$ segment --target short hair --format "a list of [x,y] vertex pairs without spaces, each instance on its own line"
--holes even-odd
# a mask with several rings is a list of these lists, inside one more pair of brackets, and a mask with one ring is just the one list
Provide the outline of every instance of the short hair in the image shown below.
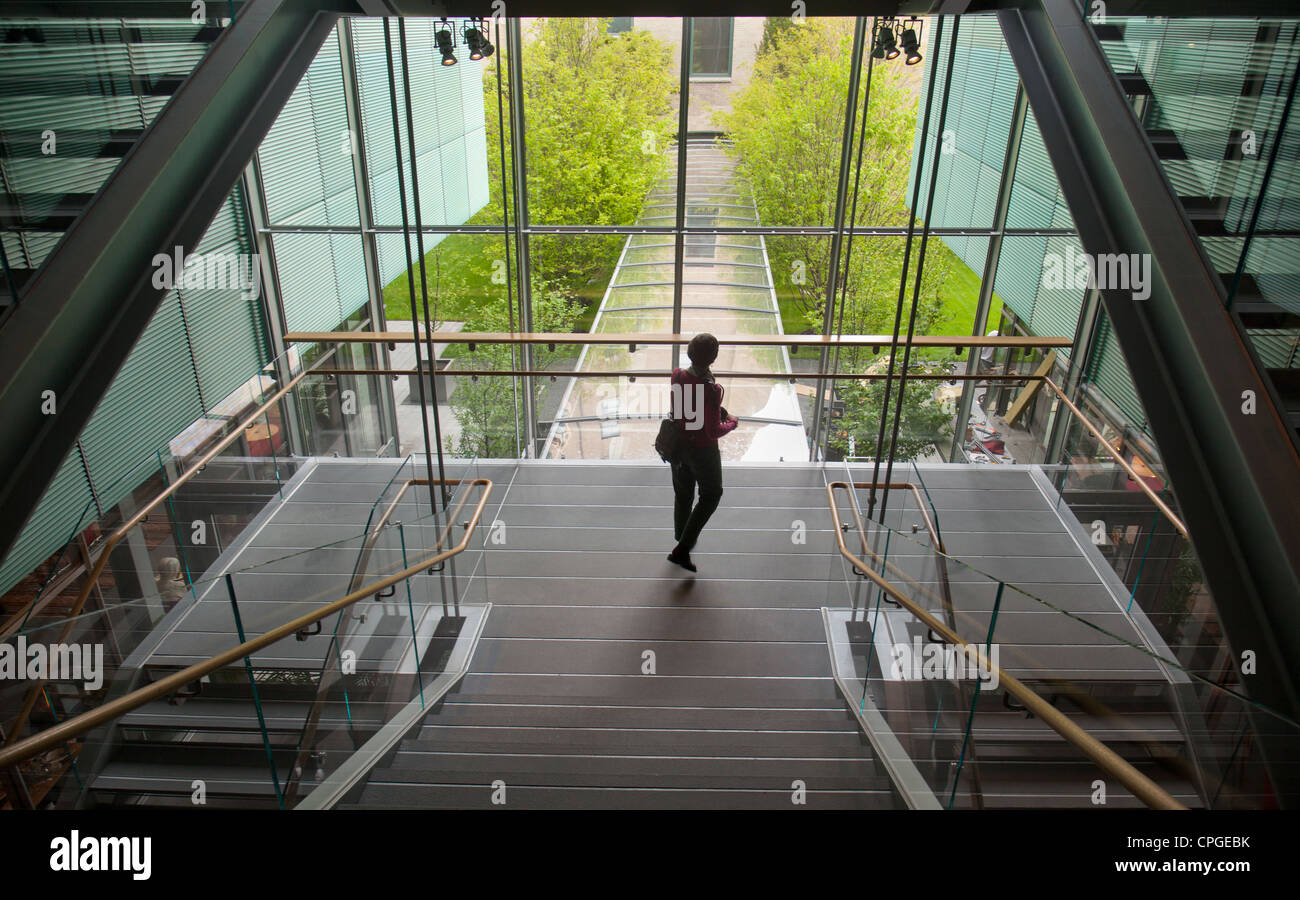
[[719,352],[719,346],[717,338],[709,333],[701,333],[694,336],[689,343],[687,353],[692,363],[698,366],[707,367],[716,360]]

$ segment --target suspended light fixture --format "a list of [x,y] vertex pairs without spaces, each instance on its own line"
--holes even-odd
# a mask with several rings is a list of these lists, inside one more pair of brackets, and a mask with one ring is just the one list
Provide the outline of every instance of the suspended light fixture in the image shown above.
[[920,28],[921,22],[916,17],[912,17],[904,24],[906,25],[901,34],[901,43],[907,54],[905,64],[911,66],[920,63],[923,58],[919,51],[919,43],[916,31],[913,25]]
[[441,23],[442,27],[435,33],[435,39],[438,49],[442,56],[442,63],[444,67],[456,65],[458,61],[454,53],[454,39],[445,17]]
[[894,32],[891,26],[894,22],[894,18],[888,18],[884,22],[879,32],[877,42],[872,54],[875,59],[893,60],[901,54],[897,46]]
[[470,49],[469,58],[476,61],[490,57],[494,52],[494,47],[488,39],[485,25],[481,19],[469,21],[463,33],[466,45]]

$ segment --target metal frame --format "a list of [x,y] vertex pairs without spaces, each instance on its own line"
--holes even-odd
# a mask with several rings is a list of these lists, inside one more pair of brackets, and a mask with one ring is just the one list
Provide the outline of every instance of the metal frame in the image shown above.
[[[92,203],[67,232],[27,288],[22,302],[4,326],[5,355],[0,356],[0,405],[7,419],[0,441],[0,508],[0,558],[12,547],[60,466],[167,292],[153,286],[153,256],[165,247],[195,247],[338,18],[310,0],[248,0],[232,25],[224,30],[148,131],[137,142]],[[40,408],[44,391],[54,391],[58,414],[45,415]]]
[[[527,331],[533,328],[529,239],[526,138],[523,87],[522,32],[520,18],[509,19],[507,43],[510,114],[511,153],[513,167],[513,188],[515,203],[515,223],[518,295],[520,307],[520,329]],[[525,424],[525,457],[532,458],[538,454],[537,421],[533,380],[526,375],[522,381]],[[534,369],[531,348],[524,346],[523,350],[523,370]]]
[[[370,227],[373,223],[370,183],[366,160],[364,123],[360,107],[360,91],[350,18],[342,18],[337,31],[340,47],[342,78],[347,123],[354,142],[351,155],[362,242],[363,257],[369,288],[371,326],[373,330],[386,330],[387,324],[383,298],[384,287],[378,254],[377,235]],[[380,418],[381,438],[387,439],[380,445],[394,444],[393,455],[397,455],[397,411],[392,391],[381,390],[382,398],[376,405],[382,410]],[[377,350],[379,365],[388,366],[390,362],[386,345],[380,345]]]
[[[1253,650],[1257,673],[1241,677],[1254,701],[1294,720],[1300,716],[1300,648],[1293,639],[1300,628],[1300,456],[1248,347],[1226,308],[1224,287],[1205,253],[1093,32],[1072,0],[1039,0],[1026,8],[999,13],[999,21],[1087,253],[1138,252],[1150,255],[1151,295],[1139,303],[1121,291],[1105,290],[1100,294],[1159,445],[1178,449],[1163,461],[1184,513],[1234,657]],[[1300,806],[1300,775],[1295,769],[1297,739],[1273,736],[1266,720],[1258,719],[1260,744],[1281,805]],[[1252,390],[1260,405],[1256,415],[1242,415],[1242,392]]]
[[[527,235],[542,234],[642,235],[647,234],[675,235],[676,226],[620,225],[555,225],[533,224],[517,230]],[[832,236],[837,232],[835,228],[816,226],[784,226],[706,227],[686,225],[681,229],[687,234],[717,235],[794,236]],[[975,227],[933,226],[931,235],[958,237],[987,237],[997,235],[1034,237],[1075,236],[1077,231],[1067,228],[1029,227],[1011,227],[1003,229]],[[269,225],[262,229],[274,233],[306,233],[355,234],[361,231],[383,234],[400,234],[404,231],[400,225],[375,225],[364,228],[344,225]],[[424,224],[423,229],[426,234],[500,234],[500,225]],[[846,226],[843,232],[846,236],[892,238],[906,236],[906,226]],[[743,249],[758,249],[740,245],[734,245]]]
[[[675,195],[674,270],[672,314],[672,329],[674,333],[681,333],[683,292],[686,212],[686,170],[689,140],[688,133],[691,58],[693,47],[693,18],[683,16],[682,23],[679,68],[679,98]],[[675,364],[680,357],[680,348],[675,344],[671,358]]]
[[[841,148],[841,154],[834,219],[835,224],[832,230],[825,304],[823,315],[822,332],[825,337],[831,334],[839,275],[839,264],[843,242],[846,195],[848,191],[850,170],[852,165],[853,131],[857,109],[857,99],[863,54],[865,50],[866,16],[857,16],[855,22]],[[815,461],[820,448],[820,439],[824,406],[824,391],[818,391],[814,400],[812,431],[810,438],[810,459]],[[820,352],[818,372],[825,374],[829,353],[824,349]]]

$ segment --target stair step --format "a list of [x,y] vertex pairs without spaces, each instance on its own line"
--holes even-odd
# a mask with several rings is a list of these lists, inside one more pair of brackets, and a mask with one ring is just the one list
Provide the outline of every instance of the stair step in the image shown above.
[[779,757],[819,757],[860,754],[866,741],[858,730],[794,732],[770,731],[713,731],[678,729],[606,729],[487,727],[426,724],[415,738],[403,742],[395,766],[406,754],[437,753],[491,753],[495,751],[512,754],[569,755],[704,756],[722,756],[742,758]]
[[[845,809],[861,810],[898,808],[893,790],[870,791],[862,790],[808,790],[804,805],[792,804],[792,790],[788,788],[766,790],[660,789],[593,787],[588,788],[524,786],[506,789],[506,807],[512,809],[670,810]],[[493,791],[489,786],[378,784],[367,788],[359,803],[346,805],[357,809],[394,808],[432,809],[482,809],[498,808],[492,801]]]
[[888,790],[891,782],[870,760],[859,757],[803,758],[768,758],[583,755],[531,755],[512,753],[459,754],[398,753],[393,765],[373,773],[366,790],[382,784],[488,785],[497,780],[520,786],[640,788],[790,789],[794,780],[802,780],[812,790]]

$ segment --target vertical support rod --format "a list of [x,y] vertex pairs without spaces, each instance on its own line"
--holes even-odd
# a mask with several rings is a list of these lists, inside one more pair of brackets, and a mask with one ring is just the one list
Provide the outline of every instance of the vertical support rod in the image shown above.
[[[884,439],[897,358],[898,340],[900,335],[911,249],[918,210],[926,147],[928,141],[931,111],[937,78],[938,68],[932,64],[930,71],[930,79],[922,122],[917,171],[914,186],[904,250],[888,368],[874,458],[872,485],[866,518],[872,518],[876,502],[876,485],[880,480],[880,458],[884,450]],[[938,48],[942,34],[944,18],[938,17],[933,47]]]
[[[884,524],[905,394],[907,386],[917,311],[937,187],[941,142],[945,127],[957,47],[957,40],[960,20],[954,17],[940,110],[936,132],[941,139],[935,143],[925,210],[926,216],[923,226],[913,289],[906,342],[904,349],[902,367],[886,469],[884,489],[881,502],[880,523]],[[924,146],[921,159],[922,165],[924,160]],[[920,166],[918,166],[918,184],[920,177]]]
[[[844,230],[845,204],[852,158],[852,139],[867,17],[859,16],[855,21],[850,72],[841,145],[841,156],[838,176],[834,225],[831,241],[822,334],[828,338],[831,334],[834,311],[835,296],[839,279],[839,266]],[[819,378],[813,406],[813,429],[810,442],[810,457],[815,462],[820,442],[825,394],[834,387],[827,388],[825,378]],[[828,349],[822,346],[819,357],[819,374],[825,376],[828,360]]]
[[[416,238],[421,280],[421,292],[424,316],[425,336],[434,425],[434,434],[438,463],[438,480],[444,508],[449,504],[449,495],[446,480],[441,436],[437,381],[435,374],[435,351],[432,339],[433,324],[430,316],[420,202],[417,160],[418,153],[415,140],[413,121],[413,106],[411,96],[409,63],[404,18],[398,18],[398,27],[408,141],[411,158],[412,198]],[[418,342],[418,322],[413,322],[414,340]],[[430,484],[431,504],[436,505],[434,498],[434,485]],[[426,456],[430,453],[426,434]]]
[[[416,305],[414,282],[414,265],[410,245],[410,233],[397,99],[396,82],[391,35],[387,18],[384,22],[385,54],[389,84],[390,101],[396,159],[396,170],[402,216],[402,231],[412,324],[413,329],[418,329],[419,317]],[[424,369],[421,359],[421,348],[417,330],[413,335],[412,345],[415,353],[417,378],[423,436],[426,453],[426,469],[429,485],[431,506],[436,509],[434,490],[434,477],[430,447],[430,436],[428,418],[428,404],[426,398],[426,380],[423,376]],[[430,385],[435,380],[432,376],[434,362],[430,359]]]
[[[529,223],[527,195],[526,140],[524,117],[524,87],[522,65],[522,35],[520,18],[509,19],[508,43],[512,157],[514,170],[516,249],[518,264],[518,285],[520,309],[520,327],[523,332],[533,331],[529,239],[528,229]],[[523,376],[526,451],[525,456],[531,458],[537,456],[535,398],[532,376]],[[533,370],[533,353],[531,345],[525,344],[521,349],[524,370]]]
[[[284,798],[281,788],[274,756],[272,752],[265,720],[257,688],[250,656],[244,655],[244,661],[247,675],[249,679],[251,692],[266,753],[279,808],[284,809]],[[224,577],[231,603],[240,644],[246,643],[246,639],[233,584],[233,576],[227,572]]]
[[[354,182],[357,199],[359,227],[368,287],[371,327],[375,331],[386,331],[386,313],[383,297],[383,279],[379,262],[366,157],[364,125],[360,107],[359,90],[351,18],[343,17],[337,29],[343,75],[342,80]],[[382,376],[364,376],[372,379],[372,388],[383,384],[383,389],[375,390],[380,436],[390,436],[377,442],[381,450],[392,439],[394,456],[400,455],[400,436],[398,432],[396,405],[390,385]],[[380,368],[391,368],[387,344],[371,345],[370,354],[377,354]]]
[[[974,689],[964,736],[948,806],[950,810],[954,804],[961,773],[971,737],[974,716],[982,687],[977,678],[977,683]],[[997,618],[1005,587],[1005,582],[999,582],[986,641],[985,657],[990,659],[992,639],[995,631]]]
[[[854,233],[859,195],[862,161],[864,151],[866,126],[868,118],[874,57],[868,54],[866,80],[861,121],[859,127],[858,149],[854,172],[853,198],[848,218],[848,233],[845,245],[843,287],[840,293],[839,313],[835,330],[836,338],[843,336],[843,318],[848,299]],[[832,374],[840,372],[841,347],[837,342],[831,369]],[[822,459],[829,454],[830,430],[828,418],[822,445]],[[870,44],[874,48],[879,19],[873,18]],[[816,459],[816,448],[811,459]],[[866,51],[864,43],[862,53]]]
[[[271,362],[274,367],[276,382],[286,384],[294,376],[283,335],[288,331],[284,315],[273,244],[268,233],[269,221],[258,156],[254,153],[242,176],[245,203],[255,252],[262,272],[262,312],[265,317]],[[316,455],[307,445],[307,433],[299,417],[300,412],[295,391],[281,400],[282,421],[288,432],[289,447],[299,455],[307,456]],[[292,411],[291,415],[284,414],[286,406]]]
[[[514,292],[510,274],[512,270],[510,208],[507,196],[507,173],[503,92],[502,56],[498,55],[494,63],[497,85],[498,127],[498,143],[501,167],[502,234],[506,268],[507,306],[510,331],[515,332]],[[511,379],[513,406],[513,417],[515,436],[515,457],[519,456],[522,450],[519,423],[520,413],[519,390],[519,378],[513,375]],[[496,47],[502,47],[500,17],[493,17]],[[512,367],[518,367],[518,348],[512,343],[510,349]],[[512,192],[515,186],[511,181]]]
[[[1073,403],[1079,404],[1087,364],[1091,360],[1097,340],[1102,312],[1101,293],[1095,289],[1089,289],[1084,297],[1074,331],[1074,343],[1061,387]],[[1063,451],[1069,424],[1073,419],[1057,398],[1057,410],[1047,437],[1043,462],[1048,465],[1054,465]]]
[[[1027,101],[1023,87],[1018,81],[1013,107],[1012,116],[992,225],[993,233],[989,239],[976,309],[972,326],[972,335],[978,337],[986,334],[1002,244],[1014,182],[1027,110]],[[971,413],[975,382],[967,379],[963,384],[949,457],[950,462],[962,461],[965,429]],[[967,352],[967,373],[976,373],[983,347],[970,347]]]
[[[408,606],[409,623],[411,627],[413,668],[421,702],[421,707],[424,708],[425,704],[418,646],[410,583],[412,579],[406,578],[405,583]],[[403,524],[397,521],[396,525],[399,533],[401,548],[403,569],[409,567]]]
[[[689,126],[690,82],[693,52],[693,17],[682,17],[681,47],[679,73],[679,107],[677,137],[675,230],[674,235],[674,263],[672,328],[673,334],[681,334],[682,317],[686,207],[687,138]],[[675,368],[680,358],[681,347],[674,343],[670,366]]]

